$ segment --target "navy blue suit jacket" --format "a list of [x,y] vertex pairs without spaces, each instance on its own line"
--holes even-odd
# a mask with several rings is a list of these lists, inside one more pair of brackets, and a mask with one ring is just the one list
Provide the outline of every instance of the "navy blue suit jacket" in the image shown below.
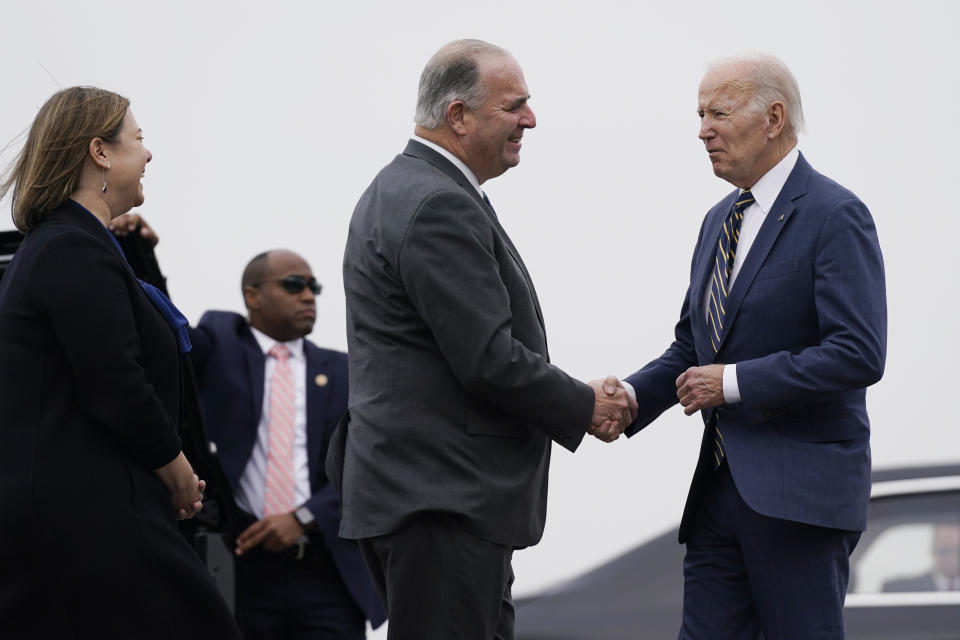
[[[762,226],[731,289],[717,354],[711,345],[703,302],[714,260],[720,229],[739,191],[734,192],[714,206],[705,217],[693,257],[690,283],[675,330],[675,341],[662,356],[626,379],[637,389],[640,416],[627,433],[632,436],[677,401],[675,379],[689,367],[718,363],[736,363],[741,402],[721,407],[720,419],[729,469],[744,500],[760,514],[815,525],[850,530],[865,529],[871,470],[869,439],[870,428],[865,405],[866,387],[881,379],[886,349],[886,307],[883,263],[873,220],[865,205],[854,194],[812,169],[801,155]],[[713,470],[706,433],[680,532],[683,542],[691,504],[695,503],[699,475]],[[713,409],[701,412],[706,424]]]
[[[238,487],[240,477],[253,451],[262,410],[264,388],[265,358],[245,318],[231,312],[209,311],[202,318],[197,328],[191,330],[192,353],[198,369],[200,393],[205,422],[210,440],[215,443],[224,471],[234,490]],[[341,352],[321,348],[304,339],[304,347],[307,367],[307,451],[312,494],[305,504],[315,516],[316,528],[309,536],[330,550],[340,575],[351,594],[374,626],[379,625],[385,617],[356,543],[338,538],[340,514],[339,497],[327,478],[323,464],[334,428],[347,407],[348,387],[348,356]]]

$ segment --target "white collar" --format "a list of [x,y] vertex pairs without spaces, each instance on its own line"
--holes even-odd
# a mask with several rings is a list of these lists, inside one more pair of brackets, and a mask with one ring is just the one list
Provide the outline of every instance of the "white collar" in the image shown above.
[[765,214],[770,211],[797,162],[799,155],[798,149],[795,145],[779,162],[758,180],[750,190],[757,204]]
[[416,135],[413,135],[412,139],[430,148],[439,153],[452,163],[468,180],[482,197],[483,193],[478,178],[467,165],[448,150],[441,146],[433,142]]
[[250,329],[257,341],[265,357],[269,355],[270,350],[277,344],[283,344],[290,352],[290,357],[298,360],[304,358],[303,353],[304,349],[303,344],[303,338],[297,338],[293,340],[282,343],[268,336],[251,325]]

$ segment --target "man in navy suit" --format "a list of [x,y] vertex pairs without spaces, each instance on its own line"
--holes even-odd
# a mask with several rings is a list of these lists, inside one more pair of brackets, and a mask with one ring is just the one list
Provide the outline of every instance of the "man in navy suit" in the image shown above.
[[880,380],[885,362],[886,320],[884,269],[873,220],[865,205],[848,190],[813,170],[795,146],[803,121],[798,85],[784,64],[771,56],[758,55],[719,62],[708,71],[699,88],[700,133],[716,175],[738,188],[706,213],[694,253],[689,284],[672,344],[663,355],[626,379],[636,392],[640,413],[626,433],[632,436],[679,400],[688,416],[700,411],[705,424],[702,446],[679,531],[680,543],[686,543],[684,609],[680,639],[717,640],[843,638],[842,610],[848,579],[848,558],[865,526],[871,474],[866,387]]
[[[339,497],[327,479],[323,464],[332,431],[347,407],[348,356],[340,352],[320,348],[304,338],[314,328],[316,296],[321,290],[307,263],[295,253],[279,250],[258,255],[250,261],[243,275],[242,286],[249,319],[233,313],[209,311],[191,333],[207,430],[242,510],[250,514],[251,524],[237,537],[236,589],[237,617],[246,638],[364,638],[366,618],[376,627],[385,619],[356,544],[339,538]],[[288,446],[293,461],[278,472],[292,482],[289,508],[274,508],[269,486],[277,447],[271,436],[274,398],[273,384],[281,367],[289,367],[292,446]],[[274,357],[279,346],[285,347],[283,358]]]

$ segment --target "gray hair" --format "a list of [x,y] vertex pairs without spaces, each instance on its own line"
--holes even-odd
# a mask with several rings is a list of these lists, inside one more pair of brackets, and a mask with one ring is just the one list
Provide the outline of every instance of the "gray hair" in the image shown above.
[[788,128],[795,135],[803,131],[805,126],[799,86],[795,78],[787,66],[779,59],[772,55],[763,53],[750,53],[720,59],[708,64],[708,72],[736,66],[743,66],[748,72],[749,76],[743,79],[749,83],[750,100],[749,106],[752,110],[762,112],[773,102],[780,101],[785,105]]
[[452,101],[461,100],[471,109],[480,108],[486,96],[485,88],[479,80],[479,69],[478,58],[482,55],[510,55],[504,49],[480,40],[464,39],[451,42],[445,45],[432,56],[422,72],[420,79],[415,117],[416,124],[430,130],[437,129],[445,120],[447,107]]

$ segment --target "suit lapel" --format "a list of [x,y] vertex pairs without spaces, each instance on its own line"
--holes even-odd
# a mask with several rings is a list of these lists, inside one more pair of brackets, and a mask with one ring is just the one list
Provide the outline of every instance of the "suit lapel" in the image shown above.
[[533,300],[537,316],[540,324],[545,334],[545,324],[542,312],[533,282],[518,252],[509,237],[500,225],[497,219],[493,218],[495,228],[499,231],[505,246],[524,276],[529,291]]
[[495,230],[502,240],[504,245],[523,275],[528,289],[531,295],[539,322],[545,334],[545,325],[542,312],[537,295],[530,276],[520,256],[508,235],[501,225],[495,213],[487,205],[477,190],[462,172],[446,158],[439,153],[427,146],[414,140],[410,140],[403,154],[424,160],[451,178],[467,192],[487,214]]
[[739,271],[728,298],[724,320],[724,327],[720,337],[721,347],[733,324],[742,302],[782,231],[786,227],[796,208],[794,201],[806,193],[806,185],[811,169],[801,155],[771,209],[768,213]]
[[243,351],[250,394],[251,404],[250,409],[253,416],[252,424],[255,432],[259,423],[263,408],[265,377],[265,357],[245,318],[240,318],[237,324],[240,340],[243,346]]
[[311,478],[316,477],[317,470],[316,466],[320,463],[320,452],[324,439],[322,428],[327,422],[321,418],[326,414],[329,399],[329,394],[328,390],[330,382],[327,362],[320,351],[304,339],[304,351],[306,362],[306,429],[308,464]]

